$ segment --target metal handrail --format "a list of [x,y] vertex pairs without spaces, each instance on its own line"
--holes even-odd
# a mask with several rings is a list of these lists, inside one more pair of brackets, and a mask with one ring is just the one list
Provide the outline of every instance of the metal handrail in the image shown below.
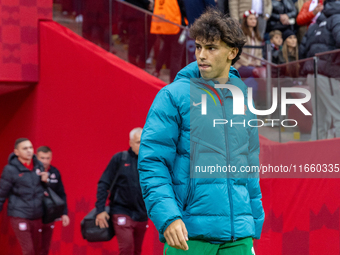
[[313,57],[309,57],[311,58],[306,58],[299,60],[294,61],[282,64],[277,64],[276,67],[279,68],[287,66],[293,64],[297,64],[311,60],[313,60]]
[[291,64],[297,64],[301,62],[305,62],[311,60],[313,60],[313,57],[303,59],[282,64],[275,64],[269,61],[252,55],[244,52],[241,54],[244,54],[255,59],[260,60],[260,61],[265,63],[273,67],[279,68],[287,66]]
[[[294,61],[286,63],[280,64],[275,64],[271,62],[261,58],[259,58],[250,54],[244,52],[241,54],[244,54],[248,56],[261,61],[265,63],[274,67],[279,68],[287,66],[292,64],[296,64],[312,60],[312,61],[314,60],[314,56],[312,57],[301,59]],[[338,53],[340,52],[340,49],[335,50],[318,53],[316,53],[315,56],[318,57],[331,54]]]
[[[312,60],[314,60],[314,56],[309,58],[306,58],[286,63],[280,64],[275,64],[270,61],[266,60],[262,58],[259,58],[247,53],[243,52],[242,54],[244,54],[249,57],[259,60],[264,63],[273,67],[278,68],[285,67],[292,64],[296,64]],[[188,27],[187,27],[177,24],[158,15],[156,15],[149,11],[126,2],[122,0],[113,0],[129,7],[144,13],[147,15],[153,16],[158,18],[164,21],[177,26],[181,28],[182,29],[188,30]],[[324,55],[336,53],[340,52],[340,49],[336,49],[338,50],[334,50],[320,53],[316,53],[315,56],[319,57]]]
[[331,54],[335,53],[340,52],[340,49],[338,49],[336,50],[328,51],[320,53],[316,53],[315,56],[319,57],[320,56]]

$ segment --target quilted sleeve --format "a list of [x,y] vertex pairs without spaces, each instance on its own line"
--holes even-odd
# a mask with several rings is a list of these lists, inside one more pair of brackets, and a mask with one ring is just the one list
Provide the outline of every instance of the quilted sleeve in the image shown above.
[[145,203],[150,219],[152,220],[160,234],[163,234],[166,228],[175,220],[183,218],[177,204],[172,186],[172,181],[170,171],[173,167],[176,154],[176,147],[178,139],[181,119],[175,102],[169,91],[164,87],[156,97],[149,111],[145,125],[143,129],[138,159],[138,166],[140,178],[140,182]]

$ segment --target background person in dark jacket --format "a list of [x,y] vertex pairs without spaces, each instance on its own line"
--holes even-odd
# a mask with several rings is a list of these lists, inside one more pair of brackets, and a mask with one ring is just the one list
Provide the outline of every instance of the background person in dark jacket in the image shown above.
[[48,176],[44,170],[43,166],[37,159],[34,154],[32,143],[26,138],[20,138],[15,141],[14,153],[10,154],[8,163],[3,170],[0,181],[0,211],[2,210],[5,199],[9,199],[7,211],[12,226],[15,234],[22,248],[23,255],[40,255],[41,249],[41,238],[43,209],[42,204],[44,193],[44,188],[42,182],[47,182]]
[[[65,204],[66,206],[67,204],[65,190],[62,182],[60,173],[57,168],[51,165],[52,156],[52,152],[50,148],[46,146],[42,146],[37,149],[37,157],[39,161],[43,164],[46,173],[48,173],[49,179],[48,178],[49,186],[60,198],[64,200]],[[41,255],[48,255],[50,245],[53,233],[54,226],[54,222],[47,224],[43,224],[42,233],[42,248]],[[70,220],[67,214],[67,206],[65,207],[64,213],[61,218],[62,220],[62,224],[64,227],[69,226]]]
[[[300,45],[300,58],[306,58],[313,57],[317,53],[334,50],[340,48],[340,1],[328,1],[324,3],[324,8],[316,23],[310,26]],[[328,56],[320,60],[324,62],[320,67],[321,72],[324,72],[324,74],[334,77],[337,73],[331,68]],[[327,71],[331,71],[331,73],[326,73]],[[309,68],[309,65],[305,66]],[[308,72],[311,70],[305,70]],[[325,65],[328,63],[327,67]]]
[[[306,61],[302,70],[303,74],[307,74],[307,82],[311,87],[313,110],[313,115],[312,140],[317,140],[317,132],[319,139],[323,139],[335,137],[340,137],[340,81],[339,83],[340,75],[339,71],[340,63],[340,53],[321,55],[318,60],[317,93],[317,108],[316,110],[314,79],[313,75],[314,73],[313,61]],[[310,26],[300,45],[300,56],[303,58],[313,57],[317,53],[335,50],[340,48],[340,1],[325,1],[323,10],[316,23]],[[318,117],[318,128],[316,128],[316,112]],[[333,125],[334,130],[331,129]]]
[[267,30],[268,34],[271,31],[275,30],[279,30],[282,32],[289,28],[294,30],[295,19],[297,15],[297,10],[295,6],[291,0],[272,0],[272,13],[267,23]]
[[[142,128],[135,128],[130,133],[130,139],[129,143],[130,147],[127,154],[120,152],[114,155],[108,165],[105,171],[101,177],[98,184],[96,208],[98,213],[96,220],[96,225],[102,228],[108,227],[107,221],[109,217],[105,210],[105,203],[108,195],[108,191],[119,169],[119,174],[110,197],[110,212],[113,219],[114,227],[118,242],[120,255],[137,255],[141,254],[141,249],[143,240],[147,226],[147,213],[141,191],[139,180],[139,174],[137,168],[137,164]],[[126,155],[124,159],[124,154]]]
[[207,7],[214,7],[216,4],[217,3],[213,0],[198,0],[194,1],[190,0],[184,0],[185,8],[189,26],[193,24],[195,20],[196,19],[205,11]]

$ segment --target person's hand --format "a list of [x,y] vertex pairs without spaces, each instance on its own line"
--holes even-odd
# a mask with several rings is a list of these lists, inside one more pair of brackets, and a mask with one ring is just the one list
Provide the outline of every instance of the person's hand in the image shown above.
[[41,176],[41,181],[47,183],[48,181],[48,173],[46,172],[41,172],[37,174],[40,176]]
[[103,213],[99,213],[96,217],[96,221],[95,219],[96,226],[99,226],[101,228],[108,228],[109,226],[107,221],[108,221],[110,217],[106,211],[101,212]]
[[320,2],[315,8],[313,11],[314,16],[315,15],[323,10],[324,7],[322,3],[321,5]]
[[280,20],[282,24],[287,25],[289,25],[289,18],[287,14],[281,14],[280,16]]
[[167,228],[164,233],[164,236],[168,245],[177,249],[186,250],[190,249],[189,248],[186,241],[188,241],[188,233],[184,223],[181,219],[178,219],[171,223]]
[[65,227],[69,225],[70,221],[69,217],[67,216],[69,215],[62,215],[61,220],[62,218],[62,223],[63,227]]

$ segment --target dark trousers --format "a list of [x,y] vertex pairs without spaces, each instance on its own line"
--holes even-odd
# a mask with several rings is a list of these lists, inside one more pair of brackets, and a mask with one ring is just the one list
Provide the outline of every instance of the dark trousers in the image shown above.
[[51,242],[54,228],[54,224],[53,222],[48,224],[43,224],[42,229],[42,240],[41,251],[40,255],[48,255]]
[[156,40],[156,35],[150,34],[151,20],[151,16],[147,15],[147,16],[139,11],[131,9],[126,9],[126,13],[124,15],[124,24],[127,28],[128,35],[129,39],[128,48],[128,59],[130,63],[143,69],[145,68],[145,62]]
[[164,63],[170,63],[169,70],[170,68],[170,82],[173,82],[178,72],[183,68],[182,63],[182,58],[184,51],[185,53],[186,42],[181,43],[183,44],[178,43],[179,38],[182,32],[181,30],[178,34],[172,35],[161,35],[161,36],[163,40],[163,46],[161,50],[157,59],[156,66],[156,72],[158,72],[159,73]]
[[116,235],[119,247],[119,255],[140,255],[141,253],[143,240],[147,227],[147,221],[141,222],[133,221],[129,216],[122,214],[113,214],[113,220],[114,228]]
[[128,32],[129,39],[128,50],[128,59],[130,63],[141,68],[145,68],[145,64],[147,52],[145,42],[146,35],[145,30],[145,18],[143,13],[139,13],[134,10],[130,10],[130,13],[126,15]]
[[42,219],[32,220],[25,219],[23,218],[11,217],[10,220],[12,227],[17,238],[21,246],[23,255],[40,255],[41,248],[42,234]]

